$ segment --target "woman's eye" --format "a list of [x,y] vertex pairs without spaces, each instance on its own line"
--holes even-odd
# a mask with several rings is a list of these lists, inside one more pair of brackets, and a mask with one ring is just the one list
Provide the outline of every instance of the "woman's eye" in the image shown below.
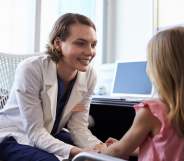
[[96,47],[96,43],[94,43],[90,45],[92,46],[90,47],[95,48]]
[[83,42],[77,42],[75,43],[79,46],[84,46],[86,44]]

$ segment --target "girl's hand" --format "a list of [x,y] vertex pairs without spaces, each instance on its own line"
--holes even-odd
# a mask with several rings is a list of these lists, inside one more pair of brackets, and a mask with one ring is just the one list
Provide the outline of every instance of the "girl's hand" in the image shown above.
[[116,142],[118,142],[118,140],[114,138],[110,137],[105,141],[105,143],[107,146],[107,147]]

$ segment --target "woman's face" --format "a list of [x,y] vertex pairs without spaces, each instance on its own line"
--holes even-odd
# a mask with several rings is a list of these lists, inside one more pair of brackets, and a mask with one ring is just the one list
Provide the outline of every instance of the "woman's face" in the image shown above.
[[91,27],[86,25],[80,24],[75,24],[70,26],[70,33],[66,40],[64,41],[60,41],[59,44],[60,50],[63,56],[62,57],[60,62],[58,63],[62,63],[66,67],[73,71],[76,70],[82,71],[86,71],[89,65],[89,64],[96,54],[96,42],[97,44],[96,35],[96,31]]

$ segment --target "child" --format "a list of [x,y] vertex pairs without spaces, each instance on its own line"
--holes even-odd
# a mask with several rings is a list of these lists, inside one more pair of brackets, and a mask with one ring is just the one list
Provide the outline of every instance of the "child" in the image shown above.
[[116,141],[111,138],[110,137],[107,141],[108,148],[102,152],[104,153],[118,157],[125,158],[130,155],[137,147],[139,150],[138,161],[184,161],[184,62],[184,27],[174,27],[160,32],[153,37],[150,41],[148,45],[148,52],[147,56],[148,60],[147,69],[150,78],[157,89],[159,94],[159,99],[155,100],[145,101],[141,103],[134,106],[136,111],[136,115],[132,126],[126,134],[122,137],[120,141]]

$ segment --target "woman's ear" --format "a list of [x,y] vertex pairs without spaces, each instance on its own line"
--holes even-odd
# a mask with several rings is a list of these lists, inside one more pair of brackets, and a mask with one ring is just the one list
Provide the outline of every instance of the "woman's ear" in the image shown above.
[[61,47],[62,42],[61,44],[61,39],[58,37],[56,37],[53,44],[56,50],[57,49],[59,52]]

